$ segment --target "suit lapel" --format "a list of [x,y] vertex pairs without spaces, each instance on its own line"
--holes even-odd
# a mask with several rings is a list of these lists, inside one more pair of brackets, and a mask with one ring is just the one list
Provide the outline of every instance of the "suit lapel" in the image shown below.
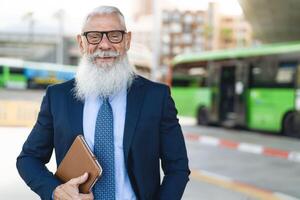
[[145,93],[145,88],[143,87],[144,85],[141,79],[142,78],[137,77],[134,81],[128,92],[127,97],[126,115],[125,119],[124,136],[123,140],[124,152],[125,162],[127,165],[129,150],[131,145],[132,139],[134,135],[136,126],[137,123],[139,118],[140,112],[142,106]]
[[75,98],[73,88],[74,88],[74,84],[73,87],[70,91],[69,96],[68,110],[70,123],[72,134],[75,136],[79,134],[83,134],[83,103],[79,100]]

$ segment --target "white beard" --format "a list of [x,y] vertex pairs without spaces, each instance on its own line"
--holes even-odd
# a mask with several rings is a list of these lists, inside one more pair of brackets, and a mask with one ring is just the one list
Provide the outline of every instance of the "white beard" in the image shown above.
[[97,55],[97,53],[90,56],[86,54],[83,56],[77,71],[75,78],[76,83],[75,88],[75,92],[76,96],[79,100],[83,100],[90,96],[104,98],[111,96],[121,91],[122,89],[130,87],[135,76],[135,72],[134,67],[130,65],[127,54],[119,58],[112,64],[106,63],[101,64],[101,67],[93,62],[93,56]]

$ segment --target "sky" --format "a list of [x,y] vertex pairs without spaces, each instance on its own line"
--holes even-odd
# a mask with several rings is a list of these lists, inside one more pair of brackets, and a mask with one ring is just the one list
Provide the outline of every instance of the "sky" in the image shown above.
[[[124,13],[126,21],[130,24],[135,3],[137,0],[86,0],[85,2],[81,1],[67,0],[51,1],[47,0],[0,0],[0,31],[6,31],[4,32],[14,31],[25,32],[29,30],[29,22],[24,17],[26,13],[33,12],[33,17],[35,20],[35,32],[51,33],[55,33],[59,30],[58,21],[54,16],[58,10],[63,9],[65,13],[64,32],[71,34],[78,32],[85,14],[95,7],[99,6],[99,2],[103,5],[111,5],[116,6]],[[170,5],[181,10],[202,10],[207,8],[207,2],[214,1],[219,3],[221,12],[228,14],[232,14],[236,15],[242,13],[240,6],[238,4],[237,0],[187,0],[183,1],[177,0],[157,0],[165,4]]]

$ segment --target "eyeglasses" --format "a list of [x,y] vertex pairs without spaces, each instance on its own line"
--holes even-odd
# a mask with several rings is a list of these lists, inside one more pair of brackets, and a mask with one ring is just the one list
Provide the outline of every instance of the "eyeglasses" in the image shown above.
[[89,44],[98,44],[102,41],[103,35],[107,35],[106,36],[111,43],[119,43],[123,40],[123,36],[126,32],[122,30],[114,30],[112,31],[90,31],[82,33],[82,35],[86,37]]

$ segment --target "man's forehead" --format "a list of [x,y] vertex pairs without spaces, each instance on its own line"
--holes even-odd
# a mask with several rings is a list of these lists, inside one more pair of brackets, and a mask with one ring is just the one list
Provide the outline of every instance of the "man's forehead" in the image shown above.
[[110,13],[112,14],[97,14],[89,17],[85,25],[84,29],[96,28],[101,29],[112,29],[110,30],[116,29],[120,29],[120,30],[125,28],[122,23],[119,16],[116,14],[114,13]]

